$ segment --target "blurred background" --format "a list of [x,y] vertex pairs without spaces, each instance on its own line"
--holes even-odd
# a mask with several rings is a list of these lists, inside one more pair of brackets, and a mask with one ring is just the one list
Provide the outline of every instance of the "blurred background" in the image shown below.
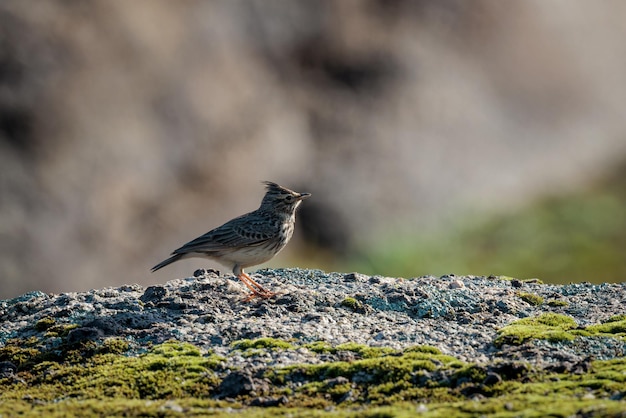
[[151,275],[148,269],[182,244],[240,214],[256,209],[264,193],[260,180],[271,180],[314,196],[302,205],[293,242],[267,266],[314,268],[407,277],[448,274],[503,275],[554,282],[626,281],[626,2],[619,0],[500,1],[496,0],[255,0],[175,1],[161,0],[45,1],[2,0],[0,10],[0,298],[9,298],[34,289],[57,293],[133,283],[148,285],[190,276],[196,268],[220,266],[200,259],[179,262]]

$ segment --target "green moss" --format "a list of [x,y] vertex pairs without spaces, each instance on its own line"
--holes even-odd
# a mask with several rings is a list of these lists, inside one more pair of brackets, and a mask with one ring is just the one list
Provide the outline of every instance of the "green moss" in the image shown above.
[[[372,358],[392,354],[397,354],[396,350],[386,347],[372,347],[362,344],[351,342],[338,345],[335,347],[324,341],[318,341],[306,344],[303,346],[312,351],[318,353],[327,353],[334,354],[338,351],[350,351],[356,353],[362,358]],[[420,353],[441,355],[441,351],[436,347],[425,345],[410,346],[402,351],[405,353],[416,352]]]
[[354,352],[358,354],[362,358],[371,358],[378,357],[389,354],[394,353],[396,351],[388,347],[372,347],[361,344],[359,344],[352,342],[337,345],[335,350],[341,350]]
[[114,338],[107,338],[101,344],[94,341],[87,341],[68,343],[65,338],[67,333],[62,337],[50,334],[49,330],[60,326],[54,325],[41,337],[34,336],[24,339],[10,339],[6,341],[4,346],[0,348],[0,361],[9,361],[15,364],[19,370],[28,369],[34,365],[44,362],[83,363],[95,355],[111,353],[121,354],[130,350],[130,344],[125,340]]
[[[97,354],[80,363],[47,361],[40,362],[27,370],[21,381],[4,381],[0,400],[7,402],[30,398],[37,399],[44,404],[65,398],[88,399],[123,398],[128,399],[164,399],[195,396],[207,397],[220,381],[212,371],[222,360],[212,354],[202,355],[197,348],[189,344],[171,341],[158,345],[148,352],[137,357],[126,357],[115,354]],[[107,350],[119,350],[122,346],[118,342],[107,344]]]
[[508,276],[503,275],[497,276],[492,276],[494,275],[488,277],[489,279],[493,278],[495,279],[508,281],[517,280],[516,278]]
[[519,292],[518,295],[522,300],[530,304],[530,305],[537,306],[541,305],[544,301],[543,297],[540,296],[535,294],[524,292]]
[[103,343],[99,350],[100,353],[105,354],[121,354],[127,352],[130,348],[130,344],[126,341],[121,339],[115,338],[107,338]]
[[562,300],[551,300],[549,301],[548,302],[548,306],[553,307],[565,307],[569,305],[570,304],[566,301]]
[[578,336],[592,336],[597,335],[601,336],[626,337],[626,322],[625,315],[617,315],[600,324],[591,325],[579,330],[573,318],[565,315],[550,313],[546,313],[537,317],[529,318],[525,318],[514,322],[502,328],[498,332],[498,336],[494,342],[497,347],[503,344],[512,344],[519,345],[531,339],[546,339],[553,342],[562,341],[570,341],[574,339]]
[[350,394],[352,390],[352,383],[345,383],[341,384],[334,385],[328,388],[326,392],[334,402],[340,401]]
[[415,359],[392,357],[383,357],[377,358],[365,359],[348,362],[342,361],[296,367],[295,365],[292,370],[310,377],[321,378],[332,378],[340,376],[352,379],[357,373],[361,375],[363,380],[372,381],[386,381],[403,378],[407,378],[410,374],[418,370],[434,370],[435,366],[431,361],[419,358]]
[[[404,353],[382,354],[380,356],[347,362],[341,361],[319,364],[292,366],[274,370],[273,374],[268,377],[276,384],[283,384],[288,381],[307,381],[297,393],[318,397],[318,401],[335,401],[340,397],[342,402],[366,402],[374,404],[385,404],[406,399],[416,399],[439,387],[439,383],[430,384],[426,373],[434,372],[438,369],[450,370],[451,375],[465,365],[454,358],[435,353],[415,350]],[[439,391],[437,396],[450,399],[446,391]],[[348,380],[337,383],[335,379],[340,377]],[[431,389],[424,389],[427,385]]]
[[185,343],[180,343],[173,340],[168,342],[155,346],[150,350],[150,353],[156,356],[160,356],[164,358],[178,358],[182,356],[193,357],[201,357],[201,351],[196,347],[191,344]]
[[626,318],[622,319],[625,315],[619,315],[612,318],[601,324],[591,325],[584,329],[592,335],[599,334],[606,335],[608,334],[616,336],[626,336]]
[[247,339],[236,341],[232,344],[233,348],[241,350],[254,349],[291,349],[295,347],[292,344],[283,340],[272,338],[261,338],[252,340]]
[[[422,371],[431,371],[436,368],[435,364],[444,365],[451,369],[459,369],[463,364],[453,357],[444,355],[435,347],[427,346],[413,346],[401,353],[387,347],[369,347],[365,345],[354,343],[347,343],[332,347],[327,343],[319,341],[305,345],[312,351],[322,353],[336,353],[340,351],[351,351],[358,354],[362,359],[350,361],[337,361],[314,365],[301,365],[275,369],[265,374],[274,384],[281,385],[293,379],[298,380],[303,377],[308,380],[312,380],[311,384],[304,384],[297,392],[306,395],[320,394],[324,398],[314,401],[323,403],[334,397],[337,391],[333,392],[326,384],[321,382],[339,377],[343,377],[361,382],[388,381],[400,379],[415,378]],[[355,397],[360,393],[360,388],[351,386],[350,398]],[[381,389],[380,393],[385,392]]]
[[[426,416],[440,416],[434,412],[440,410],[458,417],[458,410],[470,416],[480,413],[515,415],[545,415],[544,411],[553,411],[555,398],[549,394],[558,394],[558,399],[572,401],[577,408],[571,411],[571,415],[584,406],[598,406],[599,402],[579,403],[584,396],[590,394],[598,398],[607,398],[626,389],[625,360],[605,362],[594,362],[586,374],[554,374],[535,371],[521,363],[517,367],[522,371],[500,372],[502,381],[488,387],[482,383],[487,375],[488,369],[484,366],[462,363],[455,359],[440,360],[439,355],[413,352],[405,355],[390,355],[373,359],[365,359],[352,362],[334,362],[318,365],[296,366],[283,369],[289,378],[274,384],[283,385],[290,381],[304,382],[291,398],[290,404],[294,406],[303,405],[329,408],[334,403],[339,402],[343,405],[380,405],[393,404],[397,407],[407,401],[424,402],[428,407]],[[480,394],[484,401],[470,401],[472,394]],[[429,365],[424,365],[423,360],[430,357]],[[340,375],[346,380],[337,380]],[[525,405],[526,400],[531,406]],[[607,410],[613,410],[611,405]]]
[[55,324],[55,320],[50,317],[46,317],[41,319],[34,326],[35,330],[39,331],[43,331],[49,328]]
[[545,313],[537,317],[525,318],[514,322],[498,330],[498,336],[494,342],[497,347],[503,344],[521,344],[530,339],[546,339],[553,342],[574,340],[575,335],[569,331],[578,326],[572,317],[564,315],[552,313]]
[[443,353],[437,348],[432,346],[426,345],[415,345],[417,346],[413,346],[407,347],[404,351],[405,353],[412,352],[418,352],[428,354],[434,354],[438,355]]
[[[266,373],[272,384],[262,394],[255,392],[238,396],[236,400],[217,400],[221,379],[227,372],[221,370],[223,359],[190,344],[171,341],[153,347],[142,355],[130,357],[113,353],[124,352],[129,343],[120,339],[109,339],[91,348],[91,356],[68,361],[43,361],[23,367],[16,378],[0,379],[0,416],[47,416],[55,418],[66,416],[152,416],[156,417],[233,416],[251,417],[274,416],[333,417],[409,417],[418,414],[425,417],[492,416],[540,416],[619,415],[626,408],[626,403],[617,396],[626,392],[626,358],[590,362],[584,372],[558,374],[522,367],[521,372],[509,373],[501,371],[507,364],[491,364],[503,380],[489,386],[482,384],[489,370],[487,366],[461,362],[453,357],[442,355],[435,347],[415,346],[400,352],[371,352],[365,346],[354,344],[346,346],[358,353],[374,353],[378,355],[349,362],[332,362],[284,367],[267,368]],[[534,317],[535,324],[555,327],[576,325],[563,316]],[[256,408],[247,405],[258,399],[277,399],[287,395],[288,403],[283,407]],[[21,340],[23,348],[41,350],[41,339]],[[311,346],[323,352],[341,349],[318,342]],[[604,322],[617,324],[625,318],[614,318]]]
[[620,315],[615,315],[609,318],[604,322],[606,323],[622,321],[626,320],[626,314],[618,314]]
[[472,382],[477,383],[482,382],[485,378],[487,374],[487,370],[483,367],[476,365],[470,364],[462,366],[454,375],[454,377],[457,381],[464,378]]
[[341,303],[340,305],[349,309],[355,312],[362,313],[364,313],[365,309],[364,304],[358,300],[352,297],[346,297]]
[[626,240],[626,195],[622,178],[626,178],[626,164],[622,164],[622,172],[602,184],[593,185],[586,191],[546,198],[512,211],[457,217],[454,223],[442,223],[414,234],[412,230],[390,230],[387,237],[378,237],[376,244],[362,252],[360,256],[341,269],[398,277],[410,277],[416,274],[414,266],[419,266],[421,274],[441,275],[453,271],[459,274],[485,275],[502,273],[519,277],[539,277],[551,283],[564,283],[588,281],[599,283],[609,278],[617,282],[626,277],[626,258],[623,251]]
[[[306,344],[303,346],[312,351],[318,353],[326,353],[335,354],[338,350],[351,351],[360,355],[361,358],[369,358],[378,357],[391,354],[397,354],[396,350],[386,347],[372,347],[362,344],[351,342],[341,344],[335,347],[324,341],[318,341]],[[441,355],[441,351],[436,347],[425,345],[417,345],[406,348],[402,351],[405,353],[415,352],[429,354]]]
[[326,341],[316,341],[314,342],[305,344],[304,347],[313,352],[318,353],[335,353],[336,349]]
[[404,380],[399,381],[393,381],[387,382],[370,387],[367,392],[368,401],[375,405],[388,405],[403,401],[406,399],[418,399],[421,397],[427,396],[432,393],[432,391],[411,383],[410,381]]
[[532,284],[543,284],[543,281],[537,278],[520,279],[513,277],[502,275],[498,276],[494,276],[492,275],[487,277],[489,278],[487,279],[495,279],[509,281],[517,280],[523,283]]
[[51,338],[52,337],[59,337],[63,338],[67,336],[70,331],[79,327],[79,324],[55,324],[48,328],[46,334],[45,332],[45,337]]
[[0,347],[0,361],[8,361],[14,364],[19,368],[21,368],[25,365],[37,360],[41,353],[39,349],[27,345],[21,346],[10,340],[4,347]]

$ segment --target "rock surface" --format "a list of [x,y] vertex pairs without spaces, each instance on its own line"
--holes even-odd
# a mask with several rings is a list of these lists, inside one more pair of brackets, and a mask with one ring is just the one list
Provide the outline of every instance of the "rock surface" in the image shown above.
[[[551,285],[492,277],[457,276],[425,277],[410,279],[322,272],[318,270],[285,269],[267,270],[254,273],[254,279],[278,293],[273,299],[245,301],[247,289],[232,276],[220,276],[219,272],[200,270],[192,277],[146,288],[134,285],[55,295],[31,292],[17,298],[0,302],[0,347],[10,338],[25,338],[38,332],[36,324],[51,319],[57,324],[78,324],[66,338],[73,341],[95,340],[111,337],[125,338],[138,352],[149,343],[157,344],[172,339],[191,343],[221,355],[230,354],[227,358],[230,367],[253,367],[319,362],[321,358],[305,348],[269,351],[257,356],[233,355],[231,344],[237,340],[269,337],[292,342],[296,347],[322,340],[333,346],[349,342],[400,350],[415,345],[431,345],[460,360],[479,364],[491,362],[497,359],[526,360],[542,367],[562,368],[581,363],[587,358],[608,359],[623,356],[626,350],[625,339],[596,336],[581,336],[572,341],[531,340],[521,345],[495,344],[499,329],[517,320],[547,313],[556,313],[572,317],[580,328],[599,323],[626,311],[626,283],[594,285],[589,284]],[[340,351],[336,356],[349,355]]]

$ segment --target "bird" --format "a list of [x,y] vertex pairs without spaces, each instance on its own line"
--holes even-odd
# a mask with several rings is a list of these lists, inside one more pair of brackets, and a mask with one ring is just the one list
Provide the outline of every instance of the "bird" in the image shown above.
[[150,271],[154,272],[170,264],[183,259],[194,257],[202,257],[211,259],[231,269],[234,275],[246,285],[252,293],[246,300],[247,302],[255,297],[266,299],[277,294],[264,288],[244,272],[244,268],[258,265],[270,260],[286,246],[294,232],[296,211],[304,199],[310,197],[311,193],[299,193],[270,181],[264,181],[266,192],[258,209],[235,218],[187,243],[172,252],[170,257],[154,266]]

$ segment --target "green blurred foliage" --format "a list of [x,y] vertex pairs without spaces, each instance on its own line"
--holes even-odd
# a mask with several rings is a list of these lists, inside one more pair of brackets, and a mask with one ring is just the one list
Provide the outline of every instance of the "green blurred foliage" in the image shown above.
[[421,235],[401,235],[381,241],[381,245],[366,252],[351,263],[350,268],[365,273],[408,277],[449,274],[466,275],[503,275],[525,278],[537,277],[545,282],[562,283],[587,281],[593,283],[626,281],[626,169],[622,168],[611,178],[581,193],[546,198],[527,207],[508,213],[461,219],[454,225]]

